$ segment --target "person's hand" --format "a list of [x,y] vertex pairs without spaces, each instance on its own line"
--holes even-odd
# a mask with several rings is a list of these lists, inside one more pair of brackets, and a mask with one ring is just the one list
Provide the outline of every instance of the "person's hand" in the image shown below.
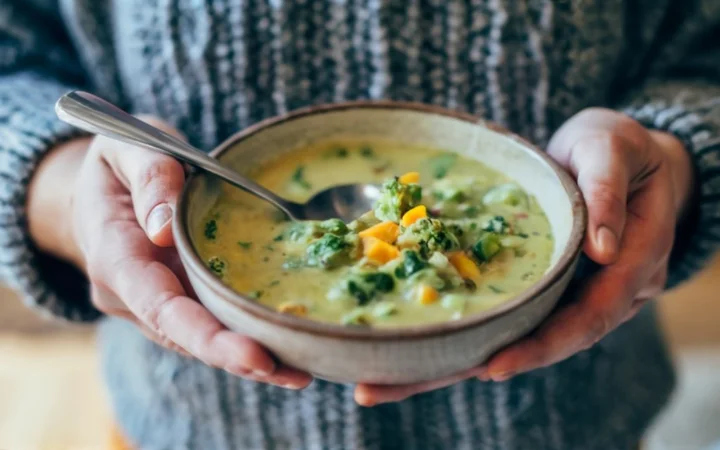
[[[191,297],[192,291],[173,247],[171,218],[185,178],[183,166],[172,158],[144,149],[102,137],[95,137],[90,144],[75,183],[72,207],[72,233],[91,283],[92,299],[95,306],[105,314],[121,317],[133,322],[150,338],[162,345],[199,359],[208,365],[224,369],[237,376],[292,388],[303,388],[312,380],[308,374],[280,365],[256,342],[228,330],[199,303]],[[169,133],[179,134],[158,121],[147,121]]]
[[532,334],[496,354],[483,366],[442,380],[405,386],[381,386],[359,385],[356,391],[356,399],[360,404],[368,405],[401,400],[415,394],[447,386],[464,379],[477,376],[482,380],[504,381],[515,375],[556,363],[592,346],[622,323],[632,318],[646,301],[660,293],[665,286],[670,252],[673,245],[675,230],[691,192],[692,170],[689,156],[680,141],[665,133],[649,131],[632,119],[615,111],[592,108],[579,113],[563,125],[551,139],[548,153],[575,177],[588,206],[589,222],[584,251],[589,258],[602,266],[581,288],[574,299],[554,313]]

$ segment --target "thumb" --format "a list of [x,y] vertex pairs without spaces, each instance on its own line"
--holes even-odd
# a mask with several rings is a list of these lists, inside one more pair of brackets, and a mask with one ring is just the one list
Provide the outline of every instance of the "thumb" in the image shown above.
[[[169,247],[173,245],[171,222],[178,198],[185,181],[185,173],[182,164],[168,156],[143,148],[108,139],[106,145],[102,146],[104,158],[131,193],[133,206],[137,221],[154,244],[163,247]],[[171,135],[180,136],[180,134],[169,126],[155,119],[142,119]]]
[[631,175],[625,156],[625,140],[606,134],[590,135],[576,142],[566,153],[568,166],[576,177],[578,185],[584,196],[588,209],[589,223],[584,251],[591,259],[600,264],[612,264],[618,256],[625,225],[629,184]]

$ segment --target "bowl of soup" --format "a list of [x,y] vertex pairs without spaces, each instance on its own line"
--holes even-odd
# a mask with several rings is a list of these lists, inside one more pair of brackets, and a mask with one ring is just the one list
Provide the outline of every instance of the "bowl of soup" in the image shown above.
[[568,285],[578,261],[586,223],[585,206],[576,184],[555,162],[531,144],[501,128],[465,114],[418,104],[371,101],[312,107],[262,122],[231,137],[214,151],[212,156],[289,200],[303,202],[330,186],[353,183],[372,183],[380,190],[372,208],[351,223],[335,219],[294,223],[270,205],[205,173],[193,173],[187,181],[174,218],[175,242],[198,299],[228,328],[257,340],[284,363],[330,381],[393,384],[431,380],[482,364],[496,351],[532,331],[549,314]]

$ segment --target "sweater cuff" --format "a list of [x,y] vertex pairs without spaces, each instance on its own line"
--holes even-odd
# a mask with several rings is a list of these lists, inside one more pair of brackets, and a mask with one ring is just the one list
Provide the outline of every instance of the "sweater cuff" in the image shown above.
[[669,289],[680,284],[702,269],[720,247],[720,135],[709,118],[704,116],[702,108],[690,108],[679,105],[670,106],[662,102],[646,104],[642,106],[625,110],[626,113],[648,128],[673,134],[682,142],[691,156],[694,167],[695,182],[694,193],[687,216],[677,230],[675,243],[670,260],[668,283]]
[[70,88],[40,75],[27,73],[2,77],[0,85],[0,183],[0,267],[0,279],[19,292],[25,304],[46,316],[75,321],[91,321],[100,317],[100,312],[93,308],[89,300],[87,280],[69,265],[40,252],[34,247],[28,232],[26,209],[28,185],[39,162],[49,150],[62,142],[81,135],[79,131],[57,119],[54,110],[55,101]]

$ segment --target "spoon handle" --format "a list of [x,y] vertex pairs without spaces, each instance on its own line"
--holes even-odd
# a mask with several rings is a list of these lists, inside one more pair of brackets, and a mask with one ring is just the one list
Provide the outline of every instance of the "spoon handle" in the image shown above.
[[176,158],[191,165],[213,174],[234,185],[268,201],[292,217],[297,219],[298,205],[280,197],[251,180],[222,165],[218,161],[178,138],[170,135],[138,119],[99,97],[80,91],[73,91],[60,98],[56,104],[55,110],[60,119],[72,125],[94,134],[98,134],[134,145],[145,147]]

